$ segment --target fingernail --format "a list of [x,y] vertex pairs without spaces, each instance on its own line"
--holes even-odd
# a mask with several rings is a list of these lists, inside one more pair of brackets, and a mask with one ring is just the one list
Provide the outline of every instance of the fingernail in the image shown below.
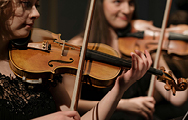
[[139,52],[139,50],[135,50],[135,52]]
[[135,54],[132,52],[131,51],[131,55],[133,59],[135,58]]

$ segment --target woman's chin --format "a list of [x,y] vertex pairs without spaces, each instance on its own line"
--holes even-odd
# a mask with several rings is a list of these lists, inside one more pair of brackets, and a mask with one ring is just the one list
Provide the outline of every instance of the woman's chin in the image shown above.
[[118,24],[114,25],[114,28],[117,29],[123,29],[128,26],[129,23],[127,22],[119,22]]
[[25,38],[29,36],[30,30],[29,32],[25,32],[19,33],[13,36],[15,36],[15,39]]
[[127,27],[127,25],[120,25],[115,28],[117,29],[123,29]]

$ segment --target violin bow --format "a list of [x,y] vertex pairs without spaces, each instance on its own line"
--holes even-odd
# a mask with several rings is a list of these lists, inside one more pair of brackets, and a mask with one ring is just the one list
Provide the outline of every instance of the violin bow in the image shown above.
[[85,59],[86,52],[89,38],[89,34],[91,26],[93,14],[94,12],[95,1],[97,0],[91,0],[90,5],[87,21],[85,30],[84,35],[82,47],[81,51],[80,56],[77,72],[75,80],[74,88],[73,93],[70,109],[72,110],[76,110],[78,105],[79,96],[81,88],[81,82],[83,71],[83,70]]
[[[163,41],[164,37],[165,29],[166,28],[169,15],[172,2],[172,0],[167,0],[165,11],[164,17],[163,19],[162,28],[159,41],[157,50],[156,55],[154,62],[154,66],[152,67],[157,68],[158,68],[159,60],[162,48]],[[148,96],[150,96],[148,97],[153,96],[155,83],[156,77],[155,75],[152,75],[150,82],[150,88],[149,86]]]

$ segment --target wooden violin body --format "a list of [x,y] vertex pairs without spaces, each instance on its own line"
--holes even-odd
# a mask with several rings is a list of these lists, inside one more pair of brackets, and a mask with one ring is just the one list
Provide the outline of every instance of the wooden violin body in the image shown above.
[[[125,37],[120,37],[119,40],[119,48],[122,53],[127,56],[131,55],[130,54],[130,52],[134,51],[136,49],[142,51],[147,50],[152,53],[153,52],[155,52],[158,46],[158,43],[160,35],[160,29],[152,25],[152,22],[148,21],[140,20],[134,20],[136,21],[132,21],[132,26],[133,30],[132,31],[133,33],[126,34]],[[174,54],[179,56],[183,56],[188,55],[188,35],[185,34],[186,28],[188,28],[188,26],[182,25],[178,25],[180,26],[173,26],[167,29],[164,36],[164,40],[162,46],[162,50],[168,51],[166,52],[169,54]],[[144,27],[139,27],[139,23],[142,26],[146,26]],[[176,31],[177,29],[177,33]]]
[[[21,77],[24,76],[28,79],[38,79],[40,78],[45,80],[48,79],[53,79],[53,75],[56,74],[61,74],[66,73],[75,75],[77,70],[80,52],[80,49],[78,49],[73,46],[69,47],[70,46],[65,46],[62,51],[62,45],[50,41],[49,44],[51,45],[51,49],[49,50],[43,49],[43,43],[29,43],[28,47],[24,49],[20,49],[14,48],[10,51],[10,64],[11,68],[15,73],[17,75]],[[82,81],[97,87],[106,87],[112,85],[114,82],[114,80],[119,73],[121,69],[122,68],[103,63],[95,61],[90,60],[86,60],[84,72],[84,76],[88,78],[89,79],[83,79],[86,81]],[[118,56],[117,52],[108,46],[104,44],[98,44],[90,43],[88,47],[89,49],[93,49],[97,51],[105,52],[114,56],[118,57]]]
[[[131,37],[126,37],[122,38],[119,38],[119,48],[122,53],[127,56],[130,56],[130,52],[134,51],[135,49],[139,50],[143,52],[144,50],[148,50],[151,53],[156,51],[158,44],[158,40],[154,39],[156,40],[150,39],[142,39]],[[178,39],[178,41],[165,39],[162,46],[162,50],[167,51],[168,54],[174,54],[178,56],[184,56],[188,55],[188,46],[187,42],[183,41],[179,41]]]

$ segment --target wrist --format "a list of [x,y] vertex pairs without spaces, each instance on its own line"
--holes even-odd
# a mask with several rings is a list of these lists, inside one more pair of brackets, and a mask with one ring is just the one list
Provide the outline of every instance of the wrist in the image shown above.
[[120,78],[120,76],[116,79],[114,87],[117,87],[115,88],[120,90],[119,91],[124,93],[131,85],[130,86],[130,82],[125,83],[123,79],[125,79],[121,76]]
[[125,90],[120,86],[119,81],[117,78],[113,87],[110,91],[110,92],[114,94],[119,101],[121,99],[123,95]]
[[129,99],[121,99],[119,102],[118,107],[117,105],[117,110],[120,111],[127,111],[126,108],[128,107],[126,107],[128,103]]

